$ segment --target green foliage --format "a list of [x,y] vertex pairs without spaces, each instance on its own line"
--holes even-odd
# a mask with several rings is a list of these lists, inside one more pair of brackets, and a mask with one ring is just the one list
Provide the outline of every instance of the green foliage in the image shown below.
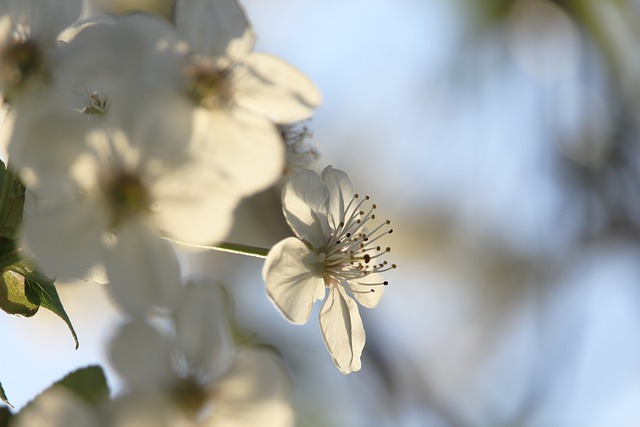
[[23,259],[16,244],[16,240],[19,236],[21,226],[25,192],[25,188],[10,169],[6,168],[4,163],[0,160],[0,308],[9,314],[27,317],[35,315],[41,306],[51,311],[60,317],[68,326],[74,339],[77,349],[79,344],[76,333],[57,293],[53,280],[40,273],[29,259]]
[[59,381],[53,384],[50,388],[60,386],[65,388],[81,399],[90,406],[98,408],[108,401],[110,392],[108,386],[103,370],[99,365],[91,365],[72,372]]
[[4,163],[0,160],[0,237],[11,239],[15,239],[18,237],[22,221],[22,216],[25,193],[25,188],[11,170],[6,168]]
[[32,302],[28,298],[26,289],[27,285],[27,281],[24,276],[11,270],[5,270],[0,277],[0,308],[9,314],[29,317],[34,315],[38,311],[39,305]]
[[[12,406],[9,402],[1,383],[0,384],[0,400],[10,406]],[[0,413],[0,427],[4,426],[3,425],[2,420],[2,413]]]
[[[8,271],[15,273],[21,278],[24,284],[22,288],[18,287],[14,291],[18,292],[22,291],[29,302],[37,307],[43,307],[51,311],[62,319],[67,324],[74,339],[77,350],[79,344],[78,337],[66,312],[63,306],[56,289],[53,280],[45,276],[33,267],[32,263],[27,260],[23,260],[9,267]],[[31,315],[35,314],[37,309]]]
[[[108,403],[110,394],[105,375],[102,368],[96,365],[92,365],[73,371],[60,380],[54,383],[49,387],[24,406],[15,416],[20,417],[25,413],[32,409],[40,397],[50,392],[61,388],[70,393],[90,407],[99,411]],[[3,427],[0,415],[0,427]]]

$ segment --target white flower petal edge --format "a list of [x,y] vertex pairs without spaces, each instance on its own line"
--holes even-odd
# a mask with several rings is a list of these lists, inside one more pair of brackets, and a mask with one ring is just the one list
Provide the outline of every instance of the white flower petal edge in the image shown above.
[[174,316],[176,345],[183,351],[186,360],[190,367],[206,377],[216,376],[231,358],[231,341],[229,320],[224,316],[228,313],[227,298],[221,285],[207,281],[201,282],[191,282],[185,287],[177,304]]
[[334,362],[340,371],[345,374],[360,370],[361,366],[360,359],[365,342],[365,330],[355,301],[347,295],[342,286],[332,286],[326,301],[323,306],[320,315],[320,325],[324,340]]
[[234,76],[238,90],[236,102],[244,108],[265,116],[277,123],[293,123],[309,118],[322,101],[322,97],[319,91],[311,80],[298,70],[275,56],[262,53],[251,53],[239,64]]
[[168,339],[143,320],[135,320],[122,326],[111,343],[110,350],[110,359],[117,372],[134,389],[153,389],[168,385],[172,380],[172,363],[171,356],[172,348]]
[[290,381],[286,369],[279,358],[269,348],[255,347],[246,347],[236,353],[233,364],[228,372],[216,382],[214,393],[220,396],[214,413],[206,425],[217,427],[285,427],[293,425],[294,413],[288,401],[290,390]]
[[175,303],[182,286],[180,276],[180,268],[177,257],[170,244],[159,236],[143,221],[132,219],[121,227],[117,241],[114,247],[109,249],[105,261],[107,275],[110,283],[109,290],[115,301],[129,314],[135,316],[142,316],[155,307],[166,308],[172,308]]
[[255,40],[255,35],[240,4],[235,0],[177,0],[175,7],[175,15],[176,27],[188,40],[192,46],[194,51],[200,54],[222,60],[221,66],[227,66],[234,63],[252,50]]
[[103,232],[102,220],[93,209],[81,200],[73,199],[64,204],[60,204],[49,207],[45,201],[39,199],[39,195],[28,191],[26,195],[23,222],[22,244],[35,256],[36,261],[46,274],[62,279],[71,279],[88,272],[101,258],[103,254],[102,236]]
[[307,170],[299,173],[284,186],[282,194],[282,202],[285,215],[287,221],[298,238],[307,242],[316,249],[323,246],[329,233],[326,212],[328,205],[329,192],[326,186],[315,173]]
[[325,286],[322,274],[322,257],[315,254],[300,240],[292,237],[284,240],[275,245],[270,251],[263,268],[263,278],[267,285],[267,293],[270,299],[285,317],[293,323],[302,324],[307,322],[314,302],[325,297]]

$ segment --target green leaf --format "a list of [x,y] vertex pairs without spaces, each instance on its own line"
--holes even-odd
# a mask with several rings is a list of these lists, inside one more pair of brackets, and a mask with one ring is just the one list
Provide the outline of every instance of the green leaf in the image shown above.
[[53,280],[42,274],[34,267],[32,262],[27,259],[13,264],[3,271],[0,282],[0,308],[10,314],[26,316],[33,316],[41,306],[51,311],[62,319],[68,326],[75,342],[76,349],[80,346],[77,335],[57,293]]
[[4,163],[0,160],[0,237],[14,239],[18,237],[21,226],[25,192],[25,188],[11,169],[6,168]]
[[13,264],[21,260],[19,248],[17,248],[14,240],[2,237],[0,237],[0,270],[3,270]]
[[67,314],[63,306],[56,289],[53,280],[46,278],[35,271],[31,274],[25,275],[26,281],[25,292],[27,297],[32,303],[43,307],[51,311],[63,320],[67,325],[72,335],[75,342],[75,348],[79,348],[79,343],[77,335]]
[[9,314],[30,317],[36,314],[39,308],[39,304],[32,303],[25,292],[26,280],[24,276],[11,270],[5,270],[0,276],[0,308]]
[[109,390],[103,370],[99,365],[91,365],[77,370],[69,374],[52,386],[63,386],[90,405],[94,407],[98,407],[105,403],[109,398]]
[[[9,402],[1,383],[0,384],[0,400],[11,407],[13,407]],[[2,426],[2,416],[0,413],[0,426]]]
[[77,370],[70,373],[60,380],[54,383],[28,403],[16,414],[16,418],[20,416],[31,409],[40,397],[53,390],[61,388],[70,393],[81,400],[86,404],[97,409],[101,408],[109,399],[109,390],[103,370],[99,365],[91,365]]

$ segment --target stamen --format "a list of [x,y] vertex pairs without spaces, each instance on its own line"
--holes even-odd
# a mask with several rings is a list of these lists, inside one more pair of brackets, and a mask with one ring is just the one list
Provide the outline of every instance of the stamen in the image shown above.
[[209,109],[224,108],[231,104],[233,97],[233,89],[228,75],[228,71],[223,69],[221,70],[207,64],[191,64],[185,67],[184,72],[187,79],[185,89],[194,102],[204,108]]
[[[341,216],[341,220],[327,243],[323,265],[327,275],[332,278],[333,283],[339,283],[353,293],[362,293],[375,292],[375,287],[388,285],[388,282],[367,283],[362,280],[370,274],[384,272],[394,268],[386,260],[374,261],[386,255],[392,249],[374,243],[390,232],[386,229],[390,223],[388,219],[376,226],[369,232],[364,229],[365,225],[376,218],[374,211],[377,207],[374,203],[366,210],[363,203],[371,199],[366,195],[362,197],[356,193],[347,204]],[[368,290],[355,289],[354,285],[363,286]]]

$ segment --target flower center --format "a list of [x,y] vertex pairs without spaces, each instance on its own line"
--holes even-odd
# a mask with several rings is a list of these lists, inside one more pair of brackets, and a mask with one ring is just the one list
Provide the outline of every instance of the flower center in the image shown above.
[[174,402],[176,402],[178,407],[189,417],[195,419],[205,406],[208,400],[208,390],[193,377],[179,378],[174,384],[172,388],[171,393]]
[[108,96],[94,91],[89,97],[89,105],[85,107],[77,109],[80,113],[89,115],[100,116],[107,114],[109,107],[109,100]]
[[186,90],[192,100],[197,104],[207,109],[223,108],[231,103],[233,94],[232,90],[232,86],[226,70],[222,70],[203,64],[191,64],[186,66],[184,71],[187,79],[186,86]]
[[141,180],[139,176],[133,173],[124,171],[119,171],[110,178],[104,185],[104,192],[107,204],[110,210],[110,227],[117,228],[125,220],[134,216],[150,212],[151,200],[150,195],[147,188]]
[[24,40],[17,40],[9,43],[0,50],[0,80],[6,87],[13,88],[20,87],[30,77],[36,74],[42,67],[43,63],[43,59],[41,51],[38,45],[34,40],[28,39]]
[[[382,258],[391,251],[391,247],[383,247],[378,244],[378,240],[394,231],[389,226],[391,221],[387,220],[368,231],[366,227],[367,223],[376,219],[374,212],[377,206],[373,203],[367,210],[363,209],[363,205],[370,200],[369,195],[362,198],[356,193],[336,223],[332,224],[333,232],[326,247],[323,264],[326,274],[335,282],[343,284],[352,283],[369,287],[368,292],[374,292],[376,286],[387,285],[388,281],[380,282],[368,282],[364,279],[373,273],[380,273],[396,268],[396,264],[391,264]],[[362,290],[349,289],[353,292],[362,292]]]

